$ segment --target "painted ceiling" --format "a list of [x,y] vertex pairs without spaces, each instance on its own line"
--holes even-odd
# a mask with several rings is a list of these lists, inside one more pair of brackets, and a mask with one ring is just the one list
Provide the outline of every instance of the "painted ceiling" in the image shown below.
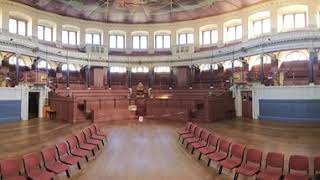
[[236,10],[258,3],[263,2],[268,0],[11,0],[13,1],[21,3],[43,10],[66,16],[74,17],[87,20],[91,20],[104,22],[125,23],[154,23],[171,22],[188,20],[211,16],[220,14]]

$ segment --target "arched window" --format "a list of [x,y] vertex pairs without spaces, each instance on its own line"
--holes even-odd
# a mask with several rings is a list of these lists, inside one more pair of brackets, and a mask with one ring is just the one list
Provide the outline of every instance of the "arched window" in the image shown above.
[[69,64],[70,65],[68,66],[68,64],[63,64],[61,67],[62,72],[63,71],[67,71],[68,69],[69,66],[69,72],[70,71],[76,71],[77,70],[74,64]]
[[[250,70],[253,66],[260,65],[261,61],[261,56],[257,56],[256,59],[255,59],[249,63],[249,68]],[[263,63],[266,64],[271,64],[271,57],[266,55],[264,55],[263,58]]]
[[211,64],[201,64],[199,67],[200,71],[202,72],[203,71],[207,71],[211,69],[210,65],[211,67]]
[[223,63],[224,69],[231,69],[232,67],[232,62],[231,61],[227,61]]
[[46,69],[48,66],[48,69],[52,69],[51,65],[45,61],[44,60],[40,61],[37,65],[37,68],[42,69]]
[[145,73],[149,72],[149,68],[147,67],[143,67],[139,66],[141,67],[134,67],[130,70],[134,73]]
[[235,61],[234,62],[234,67],[243,67],[243,63],[241,61],[237,60]]
[[154,72],[159,73],[170,73],[170,67],[166,66],[162,66],[160,67],[156,67],[154,68]]
[[302,52],[298,51],[295,51],[290,53],[284,58],[286,59],[282,60],[286,62],[289,61],[301,61],[308,60],[307,56]]
[[[14,65],[16,65],[17,60],[16,56],[11,56],[9,59],[9,64]],[[18,65],[21,66],[26,66],[26,65],[22,58],[19,58],[18,61]]]
[[125,73],[127,71],[126,67],[110,67],[110,72],[113,73]]

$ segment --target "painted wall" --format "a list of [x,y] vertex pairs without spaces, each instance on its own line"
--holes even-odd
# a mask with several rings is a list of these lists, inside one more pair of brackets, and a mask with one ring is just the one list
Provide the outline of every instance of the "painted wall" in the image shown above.
[[28,103],[29,96],[29,92],[38,92],[40,93],[39,102],[39,112],[38,117],[43,117],[43,113],[42,111],[43,107],[45,104],[45,100],[47,96],[47,88],[41,87],[33,87],[29,88],[28,86],[16,86],[18,87],[10,88],[0,88],[0,123],[3,122],[10,122],[20,120],[28,120],[28,113],[29,101]]
[[301,117],[305,117],[305,120],[320,120],[320,85],[290,86],[271,86],[267,87],[259,84],[255,84],[250,87],[246,86],[236,87],[234,89],[235,104],[236,110],[236,115],[240,117],[242,114],[241,91],[252,90],[253,100],[252,115],[254,119],[259,119],[259,115],[263,119],[267,119],[271,118],[272,113],[274,117],[278,116],[280,119],[287,120],[293,120],[304,119]]

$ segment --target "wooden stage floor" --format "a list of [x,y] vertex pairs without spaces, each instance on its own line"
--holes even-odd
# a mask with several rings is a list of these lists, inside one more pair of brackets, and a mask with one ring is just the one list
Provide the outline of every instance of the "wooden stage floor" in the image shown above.
[[[176,129],[185,124],[180,122],[148,121],[141,123],[130,121],[124,122],[112,122],[102,125],[109,134],[109,143],[93,158],[88,163],[82,161],[83,167],[81,171],[73,167],[71,173],[73,179],[87,180],[86,179],[99,180],[103,179],[122,180],[174,180],[178,179],[195,180],[207,180],[215,179],[220,180],[231,179],[230,175],[217,175],[217,169],[213,167],[206,167],[206,160],[204,157],[202,161],[197,161],[197,153],[192,156],[177,140]],[[228,120],[216,123],[201,123],[201,127],[206,127],[214,132],[226,137],[235,142],[241,143],[249,147],[256,147],[266,152],[271,151],[284,152],[287,160],[290,154],[300,154],[312,157],[320,154],[320,124],[297,124],[287,123],[265,122],[239,119],[237,120]],[[19,156],[29,152],[38,151],[44,146],[51,145],[62,141],[72,133],[77,133],[90,123],[85,123],[73,125],[45,120],[36,119],[23,122],[10,124],[0,124],[0,159]],[[56,179],[67,179],[64,174]]]

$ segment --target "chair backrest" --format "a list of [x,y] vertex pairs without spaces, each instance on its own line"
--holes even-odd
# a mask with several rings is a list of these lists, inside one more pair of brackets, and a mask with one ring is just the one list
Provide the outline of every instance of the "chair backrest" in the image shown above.
[[243,159],[244,154],[245,146],[244,146],[240,144],[232,144],[231,148],[231,152],[230,155],[231,153],[231,158],[233,158],[238,159],[242,161]]
[[196,129],[199,127],[195,124],[192,124],[190,129],[190,133],[194,134]]
[[213,134],[210,134],[208,141],[208,146],[211,146],[217,148],[218,144],[220,138],[217,136]]
[[56,148],[58,153],[58,156],[61,157],[68,154],[68,147],[66,143],[64,142],[56,144]]
[[27,174],[31,171],[31,170],[40,168],[41,167],[40,163],[40,159],[36,153],[29,153],[31,154],[27,154],[23,156],[23,160],[25,169]]
[[88,128],[86,128],[82,131],[85,136],[86,139],[89,139],[91,136],[90,129]]
[[259,164],[260,167],[261,165],[263,152],[259,150],[255,149],[248,149],[247,152],[246,162],[248,163],[248,162],[256,164]]
[[191,125],[194,123],[190,122],[187,122],[186,124],[186,128],[185,126],[186,130],[188,130],[189,131],[191,127]]
[[1,173],[3,178],[8,178],[13,176],[17,176],[20,172],[21,167],[20,166],[20,162],[16,159],[9,159],[5,160],[1,160],[0,163],[0,175]]
[[202,128],[198,127],[197,129],[196,127],[195,133],[194,133],[197,138],[200,138],[202,131],[203,131]]
[[281,171],[283,171],[284,165],[284,154],[280,153],[273,152],[269,152],[267,155],[266,160],[266,167],[270,167],[269,166],[273,168],[281,168]]
[[85,138],[84,133],[81,132],[77,134],[76,137],[78,141],[78,143],[79,145],[84,144],[85,144],[86,140],[85,142]]
[[219,145],[219,152],[223,152],[228,154],[229,152],[230,147],[231,143],[228,141],[222,138],[221,139]]
[[97,134],[95,127],[92,125],[88,127],[91,133],[91,135],[96,134]]
[[289,159],[289,173],[290,171],[290,170],[305,171],[309,174],[309,161],[308,157],[300,155],[291,155]]
[[43,149],[42,148],[41,152],[43,159],[44,163],[47,164],[52,163],[50,162],[55,162],[56,160],[56,155],[55,151],[53,147],[47,147]]
[[318,157],[315,157],[314,162],[314,167],[315,175],[317,171],[320,171],[320,156],[316,156]]
[[77,140],[75,136],[70,136],[72,137],[67,138],[67,142],[69,146],[70,151],[76,150],[77,148],[78,143]]
[[200,137],[201,141],[203,141],[207,143],[208,143],[208,141],[210,134],[207,130],[203,130]]

